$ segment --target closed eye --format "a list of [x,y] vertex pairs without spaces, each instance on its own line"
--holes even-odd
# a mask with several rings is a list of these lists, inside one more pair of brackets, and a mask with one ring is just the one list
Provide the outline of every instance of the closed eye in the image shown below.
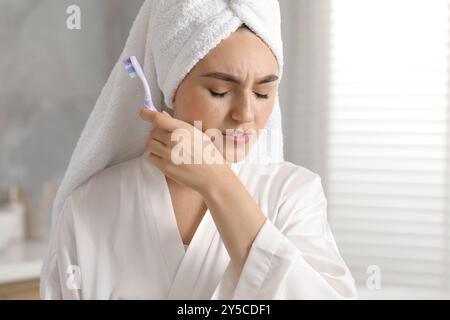
[[[212,96],[215,97],[219,98],[223,98],[228,92],[220,93],[215,92],[211,90],[209,90]],[[260,94],[255,92],[255,94],[258,98],[263,99],[267,99],[270,97],[266,94]]]
[[221,98],[225,96],[227,93],[228,92],[222,93],[218,93],[211,90],[209,90],[212,96],[215,97],[221,97]]
[[263,95],[265,94],[260,94],[255,92],[256,96],[259,98],[264,99],[268,99],[269,97],[267,94]]

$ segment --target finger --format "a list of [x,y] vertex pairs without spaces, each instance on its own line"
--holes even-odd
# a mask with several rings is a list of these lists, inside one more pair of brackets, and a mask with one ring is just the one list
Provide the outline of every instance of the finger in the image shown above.
[[150,110],[146,108],[142,108],[139,112],[139,114],[142,119],[151,123],[155,126],[163,129],[170,132],[174,131],[176,128],[180,127],[180,124],[178,120],[173,118],[169,115],[167,113],[155,112]]
[[162,171],[165,160],[160,157],[157,155],[150,153],[149,152],[148,159],[148,160],[154,164],[159,168],[160,168]]
[[154,139],[162,143],[167,146],[171,145],[171,133],[169,132],[156,127],[155,127],[150,130],[150,139]]
[[146,149],[149,150],[151,154],[152,153],[166,159],[170,156],[170,151],[165,145],[158,141],[153,139],[151,139],[147,142]]
[[145,107],[144,107],[139,110],[139,116],[144,120],[148,122],[153,123],[156,116],[162,113],[155,111],[153,111]]

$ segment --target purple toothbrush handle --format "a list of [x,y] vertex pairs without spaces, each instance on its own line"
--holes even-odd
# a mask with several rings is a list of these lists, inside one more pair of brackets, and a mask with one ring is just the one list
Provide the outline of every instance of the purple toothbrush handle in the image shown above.
[[159,111],[155,108],[150,100],[145,100],[145,101],[144,105],[149,109],[152,111],[157,112]]

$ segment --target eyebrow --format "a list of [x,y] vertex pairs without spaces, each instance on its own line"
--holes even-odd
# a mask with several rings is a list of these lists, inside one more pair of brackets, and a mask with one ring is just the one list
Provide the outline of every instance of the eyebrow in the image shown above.
[[[241,84],[241,80],[236,77],[230,74],[228,74],[220,72],[213,72],[202,75],[202,77],[210,77],[225,81],[233,82],[239,84]],[[280,78],[276,75],[272,74],[264,77],[258,80],[257,80],[256,84],[262,84],[272,82],[277,80]]]

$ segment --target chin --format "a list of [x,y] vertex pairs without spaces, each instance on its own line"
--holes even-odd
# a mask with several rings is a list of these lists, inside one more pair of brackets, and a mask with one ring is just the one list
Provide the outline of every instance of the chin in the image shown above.
[[225,140],[223,146],[224,153],[222,151],[222,155],[225,160],[230,163],[238,162],[243,160],[247,157],[254,145],[257,139],[251,139],[248,143],[240,145],[235,145],[231,143],[226,144]]

